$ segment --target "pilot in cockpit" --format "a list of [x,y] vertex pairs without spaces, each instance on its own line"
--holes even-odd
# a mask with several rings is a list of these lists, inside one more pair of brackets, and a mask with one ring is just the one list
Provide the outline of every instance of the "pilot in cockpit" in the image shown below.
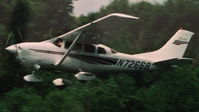
[[60,47],[61,47],[63,43],[63,39],[59,38],[53,43],[57,46]]

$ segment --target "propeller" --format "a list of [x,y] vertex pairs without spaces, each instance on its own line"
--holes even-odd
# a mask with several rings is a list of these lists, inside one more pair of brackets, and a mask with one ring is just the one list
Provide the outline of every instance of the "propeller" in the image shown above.
[[9,33],[8,37],[6,41],[5,48],[9,45],[10,41],[13,36],[13,33]]
[[20,30],[16,28],[16,29],[10,32],[7,39],[6,44],[6,46],[10,45],[11,41],[13,42],[14,39],[15,43],[18,43],[23,42],[23,38],[22,34]]
[[[17,58],[20,58],[21,47],[17,45],[19,44],[15,41],[14,43],[14,38],[15,40],[14,35],[12,32],[8,35],[5,46],[5,50],[16,55]],[[22,36],[19,30],[17,30],[17,32],[20,38],[22,40]],[[20,41],[20,43],[21,42],[23,41]],[[11,45],[12,44],[14,45]]]
[[[10,32],[7,38],[7,37],[6,44],[5,44],[5,47],[8,47],[9,45],[11,45],[11,44],[17,44],[17,43],[20,43],[23,42],[23,37],[21,33],[18,29],[16,29],[17,37],[16,36],[15,34],[13,34],[13,32]],[[18,42],[16,40],[18,40]],[[17,38],[19,38],[17,39]]]

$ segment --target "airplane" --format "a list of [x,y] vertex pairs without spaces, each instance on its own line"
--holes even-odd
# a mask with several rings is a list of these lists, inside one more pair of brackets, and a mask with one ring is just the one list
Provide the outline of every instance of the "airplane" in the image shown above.
[[[87,81],[94,80],[97,74],[111,73],[116,72],[132,72],[138,70],[154,70],[160,67],[165,66],[173,66],[178,65],[194,61],[190,58],[183,58],[183,56],[192,36],[194,33],[190,31],[182,29],[179,29],[164,46],[159,49],[155,51],[137,54],[127,54],[119,52],[105,45],[95,42],[102,37],[98,36],[84,36],[84,33],[93,29],[97,29],[100,33],[105,33],[109,32],[112,28],[117,26],[123,25],[123,21],[128,22],[137,20],[140,18],[133,16],[129,15],[120,13],[113,13],[108,15],[87,24],[77,28],[69,32],[57,37],[45,41],[39,42],[27,42],[15,44],[10,46],[6,48],[7,51],[16,55],[17,58],[23,66],[28,67],[32,69],[32,74],[24,76],[24,80],[28,82],[41,82],[43,79],[37,75],[35,75],[35,71],[42,69],[53,70],[57,70],[69,73],[76,73],[74,76],[79,80]],[[54,85],[59,86],[65,85],[70,82],[62,78],[58,78],[53,81]],[[108,27],[111,25],[112,27]]]

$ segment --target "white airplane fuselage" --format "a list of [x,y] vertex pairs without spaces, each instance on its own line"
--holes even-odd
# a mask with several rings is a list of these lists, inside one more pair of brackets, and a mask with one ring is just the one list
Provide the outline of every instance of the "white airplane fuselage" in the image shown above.
[[49,42],[41,42],[29,43],[30,42],[26,43],[17,44],[18,49],[19,47],[18,56],[19,61],[20,60],[21,64],[27,67],[34,67],[32,66],[37,65],[41,66],[41,69],[59,70],[67,72],[73,72],[77,73],[80,69],[88,72],[98,74],[102,73],[123,72],[132,72],[135,70],[147,70],[156,68],[152,63],[151,61],[146,59],[142,59],[136,56],[117,52],[112,53],[110,48],[103,45],[94,45],[97,51],[98,47],[99,46],[105,49],[106,53],[104,54],[100,54],[96,52],[92,53],[85,52],[82,50],[78,50],[80,51],[73,50],[71,51],[69,56],[65,59],[61,65],[57,66],[55,66],[56,61],[63,57],[63,56],[67,49],[65,49],[62,47],[58,47],[53,44]]
[[[131,55],[118,52],[104,45],[100,44],[93,44],[77,43],[73,45],[68,43],[68,41],[63,41],[60,46],[55,43],[56,41],[33,42],[29,42],[17,44],[10,46],[5,49],[10,52],[15,53],[22,65],[27,66],[25,67],[33,68],[37,70],[41,68],[42,69],[59,70],[67,72],[73,72],[78,73],[76,72],[84,71],[90,73],[97,74],[119,72],[132,72],[135,70],[151,70],[163,65],[166,66],[171,65],[175,65],[176,62],[193,61],[193,59],[187,58],[183,58],[184,53],[192,36],[195,33],[180,29],[163,47],[155,51],[150,52]],[[73,48],[68,47],[73,46]]]
[[[39,82],[42,80],[35,76],[34,72],[40,69],[46,69],[56,71],[72,72],[77,73],[75,76],[78,80],[90,80],[95,78],[93,74],[98,74],[118,72],[131,72],[139,70],[151,70],[155,69],[159,67],[164,67],[182,64],[186,62],[192,62],[193,59],[183,57],[191,38],[195,34],[192,32],[187,30],[179,29],[170,39],[166,44],[159,49],[155,51],[144,53],[136,54],[132,55],[118,52],[104,45],[100,44],[92,44],[96,43],[96,39],[101,38],[99,35],[110,30],[109,26],[121,28],[123,24],[119,24],[124,22],[123,20],[131,21],[132,20],[138,20],[139,18],[137,17],[119,13],[113,13],[86,24],[64,34],[46,41],[40,42],[29,42],[17,44],[7,47],[6,50],[10,52],[15,54],[20,61],[23,66],[34,69],[32,72],[32,74],[24,76],[24,80],[30,82]],[[95,31],[100,30],[95,34],[99,36],[90,37],[83,34],[83,33],[87,34],[90,30],[87,31],[86,29],[94,29],[90,31]],[[63,85],[63,80],[57,79],[52,82],[56,85]],[[115,20],[118,24],[112,24]]]

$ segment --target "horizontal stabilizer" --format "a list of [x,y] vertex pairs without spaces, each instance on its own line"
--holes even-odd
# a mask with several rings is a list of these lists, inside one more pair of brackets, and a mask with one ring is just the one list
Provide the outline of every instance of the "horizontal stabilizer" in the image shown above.
[[154,63],[154,65],[161,66],[167,66],[176,65],[189,64],[193,64],[191,63],[195,60],[191,58],[183,58],[179,59],[175,58],[176,59],[173,59],[161,61]]

